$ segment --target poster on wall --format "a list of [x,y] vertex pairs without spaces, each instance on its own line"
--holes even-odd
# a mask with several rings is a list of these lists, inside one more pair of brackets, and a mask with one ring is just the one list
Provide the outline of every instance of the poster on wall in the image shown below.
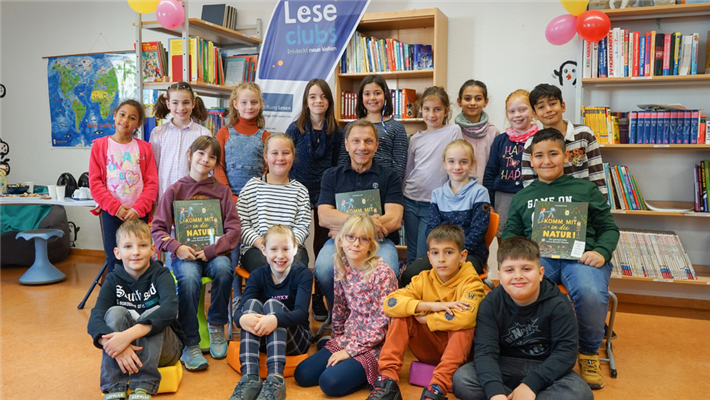
[[303,92],[308,81],[315,78],[329,80],[348,43],[368,5],[370,0],[326,0],[288,1],[280,0],[272,15],[262,48],[269,50],[261,53],[258,62],[256,83],[261,87],[265,102],[264,116],[266,120],[266,129],[270,132],[285,132],[290,123],[300,115]]
[[105,136],[110,136],[115,132],[113,114],[114,109],[123,100],[136,97],[136,56],[134,51],[89,54],[65,56],[48,57],[47,75],[51,125],[52,147],[67,148],[77,148],[90,147],[93,140]]

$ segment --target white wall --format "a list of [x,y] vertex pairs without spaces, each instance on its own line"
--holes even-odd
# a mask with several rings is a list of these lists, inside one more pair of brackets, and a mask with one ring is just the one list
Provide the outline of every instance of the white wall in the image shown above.
[[[88,169],[89,149],[52,149],[50,142],[50,125],[46,74],[47,62],[40,57],[80,53],[133,49],[135,15],[124,0],[68,2],[6,1],[0,2],[1,22],[0,82],[6,85],[8,94],[0,101],[2,137],[11,147],[12,172],[9,182],[33,181],[38,184],[54,183],[61,172],[70,172],[77,177]],[[567,60],[576,60],[576,39],[564,46],[552,46],[544,39],[544,29],[551,19],[566,12],[557,0],[531,1],[396,1],[372,0],[367,12],[437,7],[449,17],[448,70],[447,88],[454,101],[460,84],[473,77],[488,84],[490,101],[487,109],[491,122],[502,130],[504,123],[504,102],[507,95],[518,88],[532,89],[538,83],[556,83],[552,72]],[[697,235],[704,230],[699,224],[683,224],[682,219],[653,219],[642,223],[681,231],[682,239],[691,249],[691,258],[694,262],[707,264],[710,257],[707,234]],[[588,105],[610,105],[615,109],[628,109],[643,99],[662,101],[652,90],[635,94],[625,89],[607,89],[584,97]],[[77,244],[79,248],[102,249],[97,220],[85,209],[68,209],[68,217],[82,228]],[[250,24],[256,18],[262,18],[266,30],[276,1],[241,1],[231,3],[239,12],[239,24]],[[647,175],[649,198],[668,199],[683,199],[690,196],[685,182],[679,186],[665,186],[669,178],[662,179],[663,184],[655,186]],[[708,109],[708,96],[697,88],[674,101]],[[577,107],[574,103],[574,89],[566,82],[562,87],[567,107],[568,118],[572,118]],[[654,155],[658,160],[654,173],[664,173],[662,165],[675,163],[677,158],[659,153]],[[202,2],[190,1],[188,15],[192,17],[200,17]],[[165,40],[167,36],[144,31],[144,41]],[[624,221],[625,226],[634,226],[639,220]],[[704,32],[708,28],[700,23],[695,31]],[[455,106],[454,115],[460,111]],[[680,177],[682,172],[672,172]]]

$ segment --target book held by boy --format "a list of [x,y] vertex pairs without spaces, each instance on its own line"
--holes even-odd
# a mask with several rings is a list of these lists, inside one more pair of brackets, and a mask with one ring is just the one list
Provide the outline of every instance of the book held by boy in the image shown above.
[[370,215],[379,214],[377,215],[382,215],[383,211],[380,199],[380,194],[379,189],[370,189],[372,190],[357,191],[340,193],[336,193],[335,197],[337,210],[348,214],[363,213]]
[[588,220],[588,202],[565,202],[537,201],[535,208],[531,239],[539,244],[541,257],[560,259],[577,260],[581,258],[585,250],[587,224]]
[[223,227],[223,222],[219,200],[215,199],[205,199],[203,200],[179,200],[173,201],[173,207],[176,238],[179,242],[197,251],[204,249],[204,247],[214,244],[224,234]]

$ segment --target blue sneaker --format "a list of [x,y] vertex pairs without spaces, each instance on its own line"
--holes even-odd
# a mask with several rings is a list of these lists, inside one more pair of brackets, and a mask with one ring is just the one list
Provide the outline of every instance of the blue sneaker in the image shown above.
[[210,353],[213,359],[219,360],[226,358],[228,346],[228,343],[225,337],[225,331],[224,326],[218,326],[208,325],[208,327],[210,338]]
[[180,360],[188,371],[197,371],[207,369],[208,365],[208,361],[203,355],[199,345],[193,345],[184,347]]
[[241,379],[236,386],[232,395],[229,400],[252,400],[256,399],[260,392],[262,388],[262,384],[261,380],[258,375],[242,375]]

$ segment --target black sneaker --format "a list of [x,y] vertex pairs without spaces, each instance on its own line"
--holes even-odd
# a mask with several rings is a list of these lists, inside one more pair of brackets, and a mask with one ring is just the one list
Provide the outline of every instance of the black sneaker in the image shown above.
[[424,389],[420,398],[420,400],[432,399],[433,400],[446,400],[448,399],[441,391],[434,387],[430,386],[429,386],[425,388]]
[[322,293],[317,293],[312,295],[312,305],[311,305],[314,317],[315,320],[322,322],[327,320],[328,316],[328,312],[325,306]]
[[389,378],[380,375],[373,385],[373,389],[367,399],[368,400],[401,400],[402,396],[399,388],[397,383],[393,380]]

